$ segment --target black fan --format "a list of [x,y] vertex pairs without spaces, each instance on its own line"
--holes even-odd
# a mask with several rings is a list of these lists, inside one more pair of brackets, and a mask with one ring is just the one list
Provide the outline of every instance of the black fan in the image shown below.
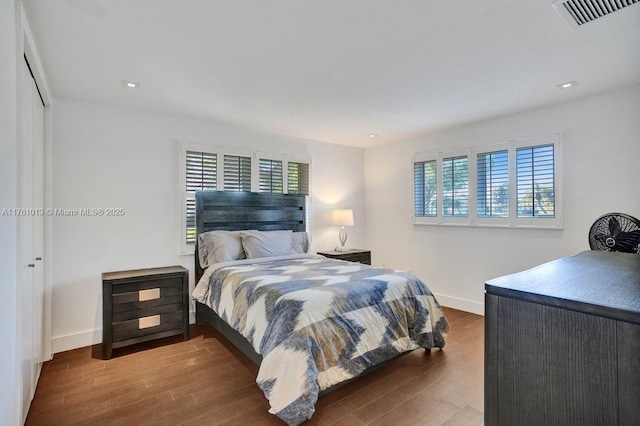
[[629,215],[621,213],[609,213],[598,218],[592,226],[589,233],[589,243],[592,250],[609,251],[614,251],[640,254],[640,220]]

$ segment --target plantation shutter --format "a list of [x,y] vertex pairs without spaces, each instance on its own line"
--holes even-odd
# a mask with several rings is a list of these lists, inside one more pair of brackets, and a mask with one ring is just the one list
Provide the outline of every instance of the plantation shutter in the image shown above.
[[517,203],[517,217],[555,217],[555,187],[554,164],[554,145],[549,145],[530,147],[518,148],[516,153]]
[[442,202],[443,216],[447,217],[462,216],[468,216],[468,194],[469,190],[468,179],[468,158],[464,156],[457,157],[445,158],[442,161],[442,174],[443,198]]
[[508,204],[509,194],[508,183],[509,179],[508,170],[508,150],[483,153],[477,155],[477,211],[478,217],[508,217],[509,213]]
[[195,221],[195,191],[200,190],[215,190],[217,185],[217,155],[214,153],[186,151],[186,193],[186,234],[185,236],[187,244],[193,244],[195,241],[196,226]]
[[283,193],[283,165],[281,160],[263,159],[259,159],[259,192]]
[[414,162],[414,215],[417,217],[435,217],[437,214],[437,209],[436,192],[437,188],[436,177],[437,172],[436,165],[436,160]]
[[287,189],[289,194],[298,194],[309,195],[309,164],[297,162],[288,162],[288,174],[287,172],[288,182]]
[[251,158],[245,156],[224,154],[224,174],[223,187],[225,191],[243,191],[247,192],[251,191]]

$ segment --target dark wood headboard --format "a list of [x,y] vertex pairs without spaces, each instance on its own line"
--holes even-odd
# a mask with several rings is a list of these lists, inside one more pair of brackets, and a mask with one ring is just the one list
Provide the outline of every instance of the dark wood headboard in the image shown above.
[[204,272],[199,263],[197,237],[201,233],[216,230],[282,230],[305,231],[306,227],[306,199],[306,195],[221,191],[196,191],[196,217],[195,280],[196,284]]

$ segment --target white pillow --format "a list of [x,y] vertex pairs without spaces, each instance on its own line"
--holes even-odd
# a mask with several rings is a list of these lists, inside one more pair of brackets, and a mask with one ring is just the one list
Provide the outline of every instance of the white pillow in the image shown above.
[[242,245],[248,259],[286,255],[292,254],[292,230],[285,230],[283,231],[245,231],[241,232]]
[[309,238],[307,232],[292,232],[292,248],[293,252],[297,253],[306,254],[309,248]]
[[241,237],[241,231],[212,231],[198,234],[198,247],[199,259],[201,267],[205,268],[213,264],[232,260],[245,259],[246,256],[242,246]]

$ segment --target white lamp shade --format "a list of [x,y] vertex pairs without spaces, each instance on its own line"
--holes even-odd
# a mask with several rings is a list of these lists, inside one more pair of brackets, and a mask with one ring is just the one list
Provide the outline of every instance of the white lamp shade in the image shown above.
[[334,225],[343,226],[354,226],[353,209],[342,209],[340,210],[333,210],[332,221]]

